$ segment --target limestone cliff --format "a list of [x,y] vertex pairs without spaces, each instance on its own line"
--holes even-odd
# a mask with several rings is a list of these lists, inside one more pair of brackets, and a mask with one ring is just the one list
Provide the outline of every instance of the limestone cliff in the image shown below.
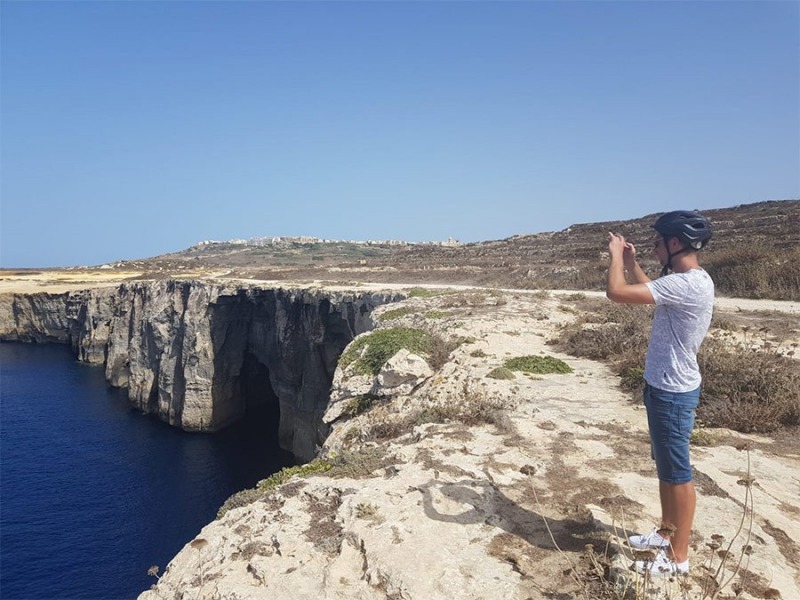
[[326,433],[322,419],[338,357],[352,338],[372,327],[371,314],[373,307],[395,299],[389,294],[351,294],[219,285],[196,282],[165,281],[122,284],[118,287],[54,294],[0,295],[0,340],[70,343],[81,361],[104,366],[106,379],[112,386],[127,387],[130,401],[144,412],[156,414],[167,423],[192,431],[215,431],[243,418],[248,409],[267,402],[280,405],[280,445],[302,459],[311,459]]
[[[797,525],[800,460],[762,438],[722,430],[713,433],[727,442],[693,449],[699,502],[693,535],[692,574],[685,579],[634,576],[628,569],[633,555],[624,542],[627,533],[649,531],[660,519],[657,478],[650,454],[645,412],[618,385],[618,378],[604,364],[555,352],[546,342],[563,322],[574,318],[575,308],[552,297],[475,292],[404,300],[395,306],[376,308],[373,335],[385,328],[423,328],[462,342],[429,370],[410,353],[399,350],[374,377],[340,360],[324,420],[332,427],[318,460],[230,498],[218,519],[206,526],[170,563],[139,599],[268,600],[525,600],[638,598],[699,600],[711,598],[800,598],[800,569]],[[565,360],[574,372],[535,375],[516,372],[510,380],[490,376],[510,357],[544,355]],[[751,464],[758,498],[746,528],[741,529],[745,491],[742,477]],[[731,557],[722,569],[719,539]],[[745,441],[752,445],[749,456],[737,448]]]

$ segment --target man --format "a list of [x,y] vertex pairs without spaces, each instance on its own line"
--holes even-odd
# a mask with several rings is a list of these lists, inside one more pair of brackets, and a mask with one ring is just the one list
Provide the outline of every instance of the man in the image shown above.
[[[698,251],[705,247],[712,235],[710,221],[696,212],[674,211],[663,215],[651,226],[655,229],[654,250],[663,268],[660,278],[651,281],[636,261],[636,249],[620,235],[609,233],[610,266],[608,276],[607,297],[617,303],[656,304],[644,372],[645,385],[644,396],[651,441],[651,452],[657,467],[662,515],[662,528],[649,534],[631,536],[630,543],[635,548],[654,548],[659,550],[654,561],[636,561],[634,566],[639,572],[657,575],[687,574],[689,570],[688,555],[689,539],[695,511],[696,499],[689,456],[689,442],[700,392],[701,378],[696,358],[701,343],[709,328],[714,300],[714,285],[710,277],[698,264]],[[635,282],[629,284],[625,278],[625,270]]]

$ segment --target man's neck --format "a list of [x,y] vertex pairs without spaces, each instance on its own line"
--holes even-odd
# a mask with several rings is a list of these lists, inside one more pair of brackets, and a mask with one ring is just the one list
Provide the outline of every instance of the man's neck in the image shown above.
[[691,252],[680,255],[674,257],[672,261],[672,270],[676,273],[683,273],[693,269],[701,269],[696,252]]

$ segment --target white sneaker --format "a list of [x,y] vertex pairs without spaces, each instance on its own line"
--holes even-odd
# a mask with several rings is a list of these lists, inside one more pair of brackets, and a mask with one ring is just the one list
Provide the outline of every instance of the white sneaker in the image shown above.
[[654,530],[648,534],[642,535],[631,535],[628,539],[630,546],[636,549],[646,549],[650,548],[661,549],[669,547],[670,543],[669,539],[661,536],[655,528]]
[[657,577],[679,575],[688,575],[689,571],[689,565],[688,560],[681,563],[676,563],[673,559],[669,558],[664,550],[660,550],[656,555],[655,559],[649,560],[636,560],[632,568],[641,574],[648,574],[652,577]]

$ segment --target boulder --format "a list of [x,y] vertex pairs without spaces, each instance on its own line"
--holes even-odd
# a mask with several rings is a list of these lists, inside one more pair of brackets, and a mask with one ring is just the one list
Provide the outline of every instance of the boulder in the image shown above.
[[410,352],[406,349],[401,349],[384,364],[376,378],[372,389],[372,393],[379,396],[386,396],[407,395],[427,379],[433,375],[433,371],[423,358]]

